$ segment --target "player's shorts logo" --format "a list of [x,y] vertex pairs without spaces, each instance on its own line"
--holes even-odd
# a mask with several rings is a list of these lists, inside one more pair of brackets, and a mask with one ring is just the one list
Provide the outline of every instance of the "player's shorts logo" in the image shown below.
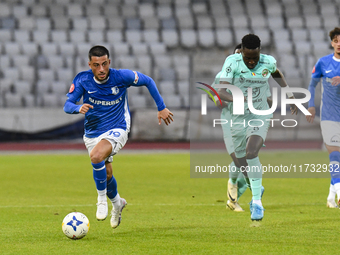
[[331,142],[334,143],[339,143],[340,141],[340,139],[338,135],[334,135],[331,139]]
[[117,87],[113,87],[111,88],[112,92],[113,95],[117,95],[119,92],[119,88]]

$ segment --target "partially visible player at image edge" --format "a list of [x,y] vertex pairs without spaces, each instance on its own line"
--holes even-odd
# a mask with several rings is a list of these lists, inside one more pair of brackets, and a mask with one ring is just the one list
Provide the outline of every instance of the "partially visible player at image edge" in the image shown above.
[[[326,205],[330,208],[337,208],[340,204],[340,171],[339,167],[340,157],[340,79],[340,27],[335,27],[329,34],[334,52],[319,59],[313,69],[309,86],[309,90],[311,94],[311,98],[308,105],[308,111],[313,115],[305,116],[308,122],[313,123],[316,113],[314,99],[315,101],[315,89],[321,78],[322,80],[322,94],[320,110],[320,123],[323,140],[326,148],[329,154],[331,181]],[[335,200],[336,194],[338,200],[336,205]]]
[[[88,53],[90,70],[78,73],[74,79],[69,91],[64,107],[64,111],[69,114],[85,114],[84,129],[84,134],[83,139],[89,154],[93,170],[93,176],[96,186],[98,195],[96,216],[97,220],[105,220],[108,215],[108,205],[106,195],[112,203],[111,219],[110,222],[112,228],[116,228],[120,224],[121,218],[121,212],[127,203],[125,199],[121,198],[118,192],[116,180],[112,173],[112,166],[113,156],[119,152],[127,142],[131,118],[128,103],[127,89],[131,86],[146,86],[154,100],[158,109],[158,123],[161,124],[162,118],[166,125],[170,124],[173,119],[173,114],[166,107],[153,79],[139,72],[126,69],[117,70],[110,67],[109,51],[105,47],[97,45],[91,48]],[[83,98],[83,104],[77,105],[81,98]]]

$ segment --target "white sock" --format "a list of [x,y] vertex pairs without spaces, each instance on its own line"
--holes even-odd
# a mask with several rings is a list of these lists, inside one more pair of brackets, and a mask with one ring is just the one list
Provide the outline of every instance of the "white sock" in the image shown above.
[[328,197],[327,198],[328,201],[335,201],[336,191],[334,187],[334,185],[330,184],[329,193]]
[[99,201],[97,202],[107,202],[106,194],[107,190],[105,189],[103,190],[97,190],[98,196],[97,200]]
[[262,201],[260,200],[253,200],[253,203],[258,205],[261,206],[262,206]]
[[120,196],[118,192],[117,195],[112,199],[109,200],[112,202],[113,207],[117,208],[121,205]]
[[334,186],[334,188],[336,192],[338,199],[340,196],[340,183],[335,183]]

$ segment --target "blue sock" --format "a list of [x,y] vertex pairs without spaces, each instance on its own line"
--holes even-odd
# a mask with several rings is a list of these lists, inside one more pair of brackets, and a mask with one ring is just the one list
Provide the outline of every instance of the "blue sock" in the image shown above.
[[338,151],[334,151],[329,154],[330,164],[330,166],[331,182],[333,185],[337,183],[340,183],[340,171],[339,167],[340,159],[340,152]]
[[113,175],[110,180],[107,183],[107,197],[108,195],[109,199],[114,199],[112,198],[116,197],[117,193],[118,193],[117,188],[117,184],[116,180]]
[[103,161],[99,163],[92,163],[93,167],[93,176],[97,189],[97,190],[101,191],[106,189],[107,187],[107,176],[105,164],[105,161]]

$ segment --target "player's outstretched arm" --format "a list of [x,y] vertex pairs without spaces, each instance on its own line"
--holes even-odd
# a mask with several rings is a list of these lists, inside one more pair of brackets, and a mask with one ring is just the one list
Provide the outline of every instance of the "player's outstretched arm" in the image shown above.
[[85,103],[80,107],[79,112],[80,113],[85,114],[90,110],[88,109],[93,109],[93,106],[89,104]]
[[158,115],[159,125],[161,125],[161,121],[163,118],[164,123],[167,125],[169,125],[173,119],[173,113],[166,108],[162,109],[164,110],[158,111]]

